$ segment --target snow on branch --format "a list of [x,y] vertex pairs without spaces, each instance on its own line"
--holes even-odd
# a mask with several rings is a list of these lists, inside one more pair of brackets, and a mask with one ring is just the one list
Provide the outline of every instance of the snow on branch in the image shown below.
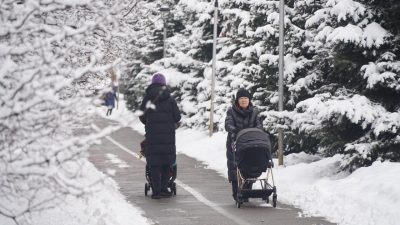
[[374,103],[364,96],[358,95],[357,94],[349,98],[337,97],[333,97],[325,95],[318,95],[313,98],[308,99],[298,103],[296,107],[308,115],[315,120],[326,121],[338,116],[346,116],[352,123],[359,124],[365,129],[367,126],[371,126],[374,133],[378,135],[382,132],[396,132],[400,127],[400,111],[392,113],[387,111],[384,107]]
[[394,62],[381,62],[375,63],[371,62],[367,65],[362,66],[361,71],[364,71],[364,78],[367,78],[368,85],[367,86],[368,88],[372,88],[378,83],[385,84],[389,87],[396,90],[400,90],[399,76],[400,68],[400,64],[399,60]]
[[129,1],[121,0],[110,1],[96,0],[41,1],[31,0],[23,1],[1,1],[0,7],[0,89],[0,214],[13,219],[18,224],[26,223],[31,212],[44,210],[53,207],[69,195],[80,197],[95,190],[94,188],[103,180],[86,181],[80,170],[88,148],[117,127],[101,131],[96,131],[92,134],[77,134],[73,127],[91,125],[91,115],[86,112],[89,107],[98,107],[102,91],[97,88],[109,79],[108,69],[117,69],[124,64],[120,59],[131,34],[124,27],[123,15],[119,14]]

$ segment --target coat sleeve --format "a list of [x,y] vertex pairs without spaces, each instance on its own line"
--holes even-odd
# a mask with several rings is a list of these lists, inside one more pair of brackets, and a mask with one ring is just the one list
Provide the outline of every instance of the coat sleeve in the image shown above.
[[261,116],[259,111],[258,108],[254,108],[256,109],[255,111],[256,115],[255,120],[255,125],[254,123],[255,127],[256,127],[262,130],[263,130],[263,125]]
[[149,100],[147,97],[148,96],[145,96],[141,104],[140,109],[143,113],[144,112],[141,116],[139,116],[140,121],[144,124],[146,124],[146,115],[145,111],[146,109],[146,105]]
[[227,115],[225,121],[225,130],[229,132],[230,133],[235,133],[236,135],[237,131],[237,130],[233,116],[233,111],[230,107],[227,112]]
[[181,114],[178,106],[174,98],[170,97],[172,98],[173,114],[174,122],[177,123],[181,120]]

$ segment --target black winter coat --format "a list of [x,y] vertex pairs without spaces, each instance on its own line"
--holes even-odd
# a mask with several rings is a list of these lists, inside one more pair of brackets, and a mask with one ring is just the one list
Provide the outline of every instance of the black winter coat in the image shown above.
[[[175,132],[175,123],[179,122],[181,118],[180,111],[174,98],[170,95],[170,91],[164,84],[154,83],[149,86],[146,90],[146,95],[143,100],[140,109],[146,113],[139,117],[142,123],[145,124],[146,138],[146,144],[145,153],[148,166],[161,165],[171,165],[175,163],[176,159]],[[151,103],[152,101],[155,106],[155,109],[149,108],[146,109],[146,105]]]
[[261,118],[259,114],[259,110],[255,107],[254,108],[250,101],[250,108],[245,110],[241,110],[235,103],[231,108],[229,108],[227,112],[227,116],[225,120],[225,129],[228,133],[226,145],[227,150],[226,154],[227,158],[228,173],[228,177],[229,181],[237,181],[237,175],[235,165],[234,153],[232,147],[232,134],[237,134],[241,130],[247,128],[258,128],[262,130],[263,129]]

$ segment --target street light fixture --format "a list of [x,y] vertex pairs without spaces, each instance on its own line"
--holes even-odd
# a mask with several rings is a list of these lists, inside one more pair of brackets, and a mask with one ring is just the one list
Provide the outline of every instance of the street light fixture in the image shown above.
[[166,38],[167,34],[166,19],[164,15],[164,14],[169,12],[170,10],[170,8],[166,7],[162,6],[164,7],[162,7],[158,10],[163,14],[162,19],[163,17],[163,28],[164,32],[163,43],[163,58],[167,57],[166,56]]

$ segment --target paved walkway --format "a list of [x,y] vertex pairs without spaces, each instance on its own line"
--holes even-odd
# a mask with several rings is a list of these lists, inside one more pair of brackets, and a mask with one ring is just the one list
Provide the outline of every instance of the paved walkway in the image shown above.
[[[126,197],[127,201],[140,208],[145,212],[144,216],[156,224],[176,225],[199,224],[203,225],[230,224],[240,224],[303,225],[332,224],[320,218],[311,217],[300,218],[301,211],[291,206],[278,203],[276,209],[267,204],[263,204],[260,199],[250,199],[250,203],[244,203],[239,210],[231,196],[231,186],[227,180],[212,170],[205,169],[202,163],[182,154],[177,155],[178,170],[177,175],[177,195],[170,198],[165,198],[158,200],[151,199],[149,190],[149,196],[145,196],[144,189],[146,181],[145,174],[145,163],[136,157],[139,152],[139,144],[143,136],[129,128],[124,128],[101,140],[103,144],[94,146],[89,151],[90,155],[89,160],[100,170],[113,169],[117,171],[113,179],[119,184],[121,193]],[[113,122],[99,118],[95,123],[101,128]],[[122,162],[111,162],[110,154],[119,158]],[[278,202],[279,200],[279,186],[278,188]]]

